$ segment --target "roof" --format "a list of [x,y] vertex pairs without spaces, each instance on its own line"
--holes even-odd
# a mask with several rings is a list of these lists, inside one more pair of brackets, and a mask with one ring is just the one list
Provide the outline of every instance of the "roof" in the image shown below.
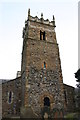
[[2,79],[2,84],[9,82],[16,81],[14,80],[18,79],[22,77],[17,77],[17,78],[9,80],[7,79]]

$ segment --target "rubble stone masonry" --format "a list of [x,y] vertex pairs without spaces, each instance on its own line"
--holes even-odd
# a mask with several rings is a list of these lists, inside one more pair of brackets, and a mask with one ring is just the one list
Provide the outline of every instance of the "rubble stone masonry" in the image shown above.
[[41,18],[40,19],[36,16],[37,17],[32,17],[30,14],[30,8],[28,12],[28,18],[26,22],[25,20],[25,26],[23,29],[23,46],[22,53],[21,70],[21,74],[19,70],[19,75],[20,76],[15,79],[4,82],[3,81],[2,88],[2,116],[5,117],[19,116],[22,118],[32,118],[30,117],[39,118],[63,118],[64,116],[64,111],[67,111],[72,112],[73,109],[74,111],[75,103],[74,106],[72,104],[75,102],[73,101],[74,95],[74,88],[71,87],[63,84],[63,79],[62,74],[60,57],[59,52],[59,47],[56,38],[55,27],[55,19],[53,15],[53,21],[45,20],[43,18],[43,14],[41,14]]
[[[25,23],[25,27],[23,31],[23,42],[22,61],[22,99],[24,95],[24,100],[22,100],[22,106],[27,107],[27,106],[31,106],[32,109],[35,114],[40,117],[44,116],[44,115],[46,111],[44,111],[45,107],[44,102],[44,98],[49,99],[50,103],[50,106],[47,105],[47,99],[46,102],[46,106],[50,108],[50,111],[54,111],[55,109],[62,110],[63,110],[64,106],[64,101],[63,84],[62,73],[61,68],[59,52],[58,43],[57,45],[55,29],[54,18],[52,22],[46,21],[43,18],[39,19],[37,17],[33,17],[29,15],[28,18],[28,19]],[[54,117],[55,113],[51,112],[49,116]],[[49,115],[48,112],[47,114]],[[43,111],[45,112],[42,112]]]

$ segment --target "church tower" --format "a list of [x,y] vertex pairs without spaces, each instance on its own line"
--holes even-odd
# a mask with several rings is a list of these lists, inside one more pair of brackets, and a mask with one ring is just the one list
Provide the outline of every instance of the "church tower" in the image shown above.
[[[63,87],[63,81],[61,67],[59,52],[59,50],[56,38],[55,27],[55,19],[53,15],[53,21],[45,20],[44,21],[43,14],[41,14],[41,18],[40,19],[36,16],[37,17],[32,17],[30,14],[30,8],[28,11],[28,18],[26,22],[25,20],[25,26],[23,29],[23,41],[22,60],[21,70],[22,82],[22,100],[21,115],[22,117],[31,117],[35,115],[35,117],[42,118],[48,118],[63,117],[64,102]],[[30,112],[31,110],[32,112],[31,114]],[[30,114],[30,116],[29,116],[29,112]]]

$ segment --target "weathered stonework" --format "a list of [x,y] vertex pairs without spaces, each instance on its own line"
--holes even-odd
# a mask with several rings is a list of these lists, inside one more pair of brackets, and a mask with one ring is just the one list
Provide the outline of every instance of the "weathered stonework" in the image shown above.
[[[16,115],[20,116],[20,112],[21,100],[21,78],[20,77],[15,79],[7,81],[6,81],[2,83],[2,117],[4,118],[8,118]],[[8,95],[11,90],[12,95],[11,100],[10,104],[9,102],[9,95]]]
[[76,110],[75,97],[75,88],[71,86],[64,84],[64,89],[65,103],[65,113],[75,112]]
[[[23,42],[22,61],[22,71],[21,69],[22,77],[22,99],[25,95],[24,100],[22,100],[22,106],[26,107],[29,106],[32,108],[34,113],[37,114],[38,117],[43,117],[45,113],[42,113],[41,115],[42,110],[47,106],[51,110],[48,111],[51,111],[56,110],[54,109],[63,110],[64,108],[64,100],[63,85],[62,74],[60,61],[58,44],[57,43],[55,29],[55,22],[50,22],[46,20],[46,22],[43,18],[39,19],[37,17],[32,17],[29,13],[28,19],[25,23],[25,27],[23,31]],[[44,107],[44,98],[49,99],[50,101],[50,106],[45,105]],[[41,30],[44,34],[45,32],[45,40],[43,35],[43,39],[40,39],[40,32]],[[54,118],[54,114],[55,113],[51,112],[49,116]],[[44,62],[46,63],[46,67],[44,69]],[[35,19],[37,18],[37,20]],[[27,115],[26,116],[27,118]]]
[[[31,106],[28,106],[24,108],[25,107],[21,107],[21,101],[22,103],[21,96],[21,77],[8,81],[3,82],[2,87],[3,88],[2,91],[2,117],[5,118],[10,118],[15,116],[19,118],[21,115],[21,113],[23,117],[24,115],[24,119],[26,117],[25,115],[26,113],[28,118],[29,117],[31,116],[32,118],[36,117],[35,118],[39,116],[35,115],[33,109],[31,109]],[[66,94],[64,106],[64,111],[65,115],[67,113],[74,112],[75,110],[74,92],[75,88],[71,86],[64,84],[63,83],[64,89],[64,97],[66,92]],[[48,110],[50,110],[51,113],[53,109],[52,109],[55,104],[56,103],[52,103],[54,102],[53,95],[52,96],[53,90],[51,94],[48,93],[50,92],[43,92],[45,93],[41,95],[39,99],[39,102],[42,112],[41,114],[43,115],[43,112],[45,115],[46,113],[46,112],[44,113],[45,109],[45,107],[43,110],[44,104],[43,105],[44,98],[47,96],[51,101],[50,100],[51,104],[50,105],[51,111],[48,107]],[[8,100],[8,92],[11,91],[15,94],[13,94],[13,99],[11,103],[9,105]],[[56,111],[57,108],[59,108],[59,103],[57,107],[56,105],[54,111]],[[25,86],[29,88],[31,86],[27,85],[29,86]],[[57,113],[56,115],[53,117],[56,117]],[[34,98],[33,96],[32,100]],[[48,112],[49,114],[49,111],[47,111]],[[37,94],[36,96],[38,96]],[[34,106],[33,104],[32,106]],[[15,106],[15,110],[14,108]],[[21,108],[21,112],[20,110]]]
[[5,118],[17,117],[24,118],[63,118],[65,112],[74,112],[75,107],[74,94],[74,88],[70,86],[63,84],[63,80],[62,75],[60,58],[59,53],[59,49],[56,38],[55,27],[55,19],[53,15],[53,21],[50,22],[48,19],[46,20],[43,19],[43,14],[41,14],[41,18],[40,19],[36,16],[37,17],[32,17],[30,14],[30,9],[28,12],[28,18],[26,22],[25,20],[25,26],[23,30],[23,47],[22,54],[21,71],[22,72],[18,71],[16,79],[5,81],[2,84],[2,117]]

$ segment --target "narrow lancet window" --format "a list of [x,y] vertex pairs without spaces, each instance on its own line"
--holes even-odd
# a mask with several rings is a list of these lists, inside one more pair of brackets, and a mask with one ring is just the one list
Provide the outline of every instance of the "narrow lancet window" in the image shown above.
[[44,62],[44,68],[46,68],[46,62]]
[[9,103],[11,103],[12,94],[10,90],[9,95]]
[[13,100],[13,92],[9,91],[11,92],[8,92],[8,103],[11,104]]

